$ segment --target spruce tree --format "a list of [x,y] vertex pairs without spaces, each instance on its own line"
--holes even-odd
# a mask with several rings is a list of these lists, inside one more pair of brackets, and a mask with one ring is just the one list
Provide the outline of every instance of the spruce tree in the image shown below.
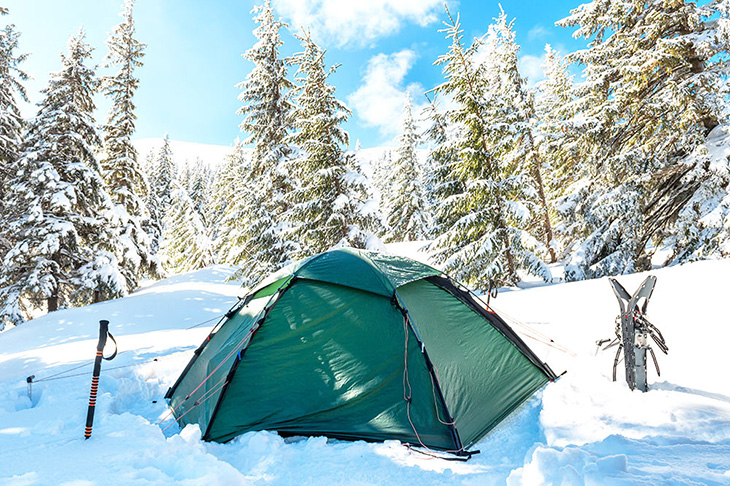
[[[368,192],[368,196],[377,207],[377,221],[373,232],[380,238],[386,238],[386,207],[388,191],[390,190],[390,173],[392,165],[391,154],[391,150],[385,150],[376,155],[371,151],[370,158],[366,163],[370,166],[367,172]],[[353,155],[360,166],[363,167],[363,155],[360,151],[356,150]]]
[[118,67],[117,73],[103,78],[103,91],[113,101],[104,130],[103,143],[104,155],[101,161],[104,178],[116,208],[116,231],[120,247],[119,259],[130,290],[135,288],[140,277],[157,274],[156,261],[152,255],[150,238],[144,228],[146,220],[150,217],[145,202],[148,190],[145,178],[138,162],[138,155],[130,140],[135,130],[134,95],[139,85],[139,79],[134,76],[135,69],[142,66],[145,45],[134,38],[135,30],[133,15],[134,0],[124,0],[123,22],[116,26],[107,41],[109,52],[107,56],[107,67]]
[[259,25],[253,33],[259,41],[242,56],[254,65],[246,80],[237,86],[242,90],[238,100],[244,104],[237,112],[245,117],[240,126],[241,131],[248,134],[243,144],[254,144],[250,170],[254,179],[264,175],[271,177],[276,194],[271,195],[280,197],[287,189],[287,182],[279,167],[282,161],[290,152],[289,147],[284,141],[291,129],[291,111],[293,107],[290,97],[293,84],[287,77],[288,70],[285,60],[279,56],[279,49],[283,44],[279,31],[287,25],[274,17],[270,0],[266,0],[264,5],[255,7],[252,12],[257,14],[254,20]]
[[661,239],[661,246],[672,251],[668,259],[661,263],[668,264],[681,263],[712,258],[730,258],[730,128],[726,123],[713,129],[708,135],[705,142],[699,146],[681,162],[694,168],[685,179],[690,181],[696,179],[700,181],[692,194],[679,212],[674,224]]
[[84,31],[69,40],[68,55],[61,55],[62,69],[52,74],[36,117],[31,121],[20,156],[10,181],[8,199],[13,211],[8,229],[15,244],[5,257],[0,282],[0,314],[4,321],[19,325],[33,309],[43,306],[50,312],[75,302],[87,302],[122,295],[127,283],[120,277],[110,242],[112,238],[107,229],[110,224],[107,215],[111,208],[111,201],[104,189],[99,166],[95,153],[100,141],[94,125],[93,113],[95,106],[92,98],[97,86],[94,70],[84,64],[91,56],[91,49],[84,41]]
[[173,158],[168,136],[166,133],[155,161],[151,165],[151,172],[148,177],[149,185],[149,190],[146,204],[149,210],[150,216],[149,225],[147,231],[150,237],[150,246],[152,254],[156,254],[159,249],[164,229],[164,223],[165,217],[172,204],[173,183],[176,179],[177,170]]
[[534,131],[537,122],[532,93],[528,92],[525,86],[526,82],[521,76],[518,69],[518,59],[519,47],[516,43],[513,23],[507,21],[507,15],[502,11],[490,28],[483,49],[486,53],[490,83],[490,90],[500,102],[498,115],[502,120],[495,120],[501,128],[502,137],[512,142],[503,156],[505,165],[512,166],[529,174],[533,180],[529,183],[536,192],[534,198],[527,198],[525,202],[530,203],[533,215],[529,226],[532,234],[542,239],[547,250],[550,262],[556,262],[555,245],[552,226],[543,176],[545,169],[536,144]]
[[239,270],[234,274],[234,278],[241,281],[244,286],[252,287],[262,278],[289,263],[289,259],[294,246],[285,236],[286,225],[281,218],[276,218],[272,202],[268,197],[275,193],[273,180],[263,175],[252,182],[250,175],[252,160],[246,167],[242,184],[235,187],[236,191],[228,205],[219,230],[219,238],[225,238],[222,250],[228,255],[224,256],[230,264],[239,266]]
[[411,99],[408,95],[404,108],[403,127],[400,137],[394,167],[389,168],[390,174],[390,182],[388,190],[384,195],[384,205],[386,216],[385,224],[387,232],[386,241],[392,242],[399,241],[415,241],[424,239],[429,229],[428,205],[423,184],[423,174],[416,153],[416,148],[419,142],[416,125],[413,118]]
[[201,216],[195,208],[195,203],[188,193],[184,188],[176,186],[172,193],[172,204],[165,218],[165,228],[160,251],[165,268],[172,273],[179,273],[199,269],[214,263],[213,244],[208,230]]
[[149,245],[151,257],[156,261],[155,265],[158,271],[159,277],[164,273],[157,259],[156,255],[158,248],[158,241],[160,233],[155,222],[155,213],[156,209],[153,205],[157,202],[152,193],[153,188],[150,178],[155,169],[156,159],[155,151],[150,148],[140,164],[140,168],[147,191],[144,200],[145,206],[148,213],[148,217],[142,221],[142,228],[149,238]]
[[290,115],[292,107],[290,98],[293,85],[287,78],[288,67],[278,52],[283,43],[280,36],[280,30],[287,25],[275,18],[270,0],[266,0],[263,6],[254,7],[255,21],[258,25],[254,33],[259,41],[242,56],[255,65],[245,80],[237,86],[242,89],[239,99],[244,105],[237,112],[245,117],[239,128],[249,136],[243,142],[254,146],[242,187],[247,187],[229,201],[222,224],[231,224],[230,228],[220,227],[221,232],[234,239],[223,244],[230,250],[236,249],[240,254],[227,256],[228,262],[241,266],[235,277],[244,279],[244,284],[252,285],[259,279],[286,264],[293,248],[283,236],[282,215],[286,209],[284,195],[289,191],[290,185],[287,175],[283,170],[283,161],[291,152],[285,140],[291,129]]
[[[577,243],[566,271],[570,279],[631,272],[649,268],[652,251],[663,235],[670,231],[687,203],[712,175],[705,160],[686,157],[704,142],[710,131],[724,120],[727,71],[727,37],[723,27],[727,20],[727,10],[723,2],[711,2],[703,7],[691,2],[633,2],[628,4],[599,0],[577,7],[560,25],[578,27],[575,36],[590,39],[589,48],[570,54],[567,59],[585,66],[586,81],[575,89],[585,123],[579,140],[589,185],[586,198],[577,209],[582,223],[576,230]],[[677,255],[683,253],[683,248],[674,248]]]
[[[463,192],[465,186],[458,179],[450,177],[458,160],[456,147],[446,145],[448,132],[446,116],[440,108],[438,98],[434,95],[424,111],[425,119],[430,122],[430,126],[426,129],[424,135],[429,144],[429,148],[426,161],[425,186],[428,201],[431,208],[432,226],[429,236],[434,238],[444,233],[459,219],[447,211],[438,211],[439,202]],[[433,94],[430,91],[427,95]]]
[[[28,75],[20,68],[20,64],[26,60],[28,54],[17,54],[18,42],[20,35],[13,24],[8,24],[0,33],[0,182],[5,181],[8,166],[18,158],[19,147],[21,142],[23,123],[17,104],[19,100],[27,101],[26,91],[21,82],[28,80]],[[0,196],[5,186],[0,184]]]
[[[480,289],[488,289],[491,279],[499,284],[515,284],[520,280],[517,271],[521,269],[547,280],[551,279],[549,270],[536,253],[541,245],[527,229],[531,219],[530,207],[534,205],[534,180],[513,155],[520,119],[515,111],[515,98],[507,95],[500,66],[478,61],[476,57],[480,47],[486,44],[484,38],[478,39],[467,48],[463,44],[460,23],[450,17],[446,33],[452,44],[448,53],[439,57],[436,63],[442,66],[446,80],[434,90],[436,94],[451,98],[453,105],[443,115],[445,130],[442,143],[434,149],[433,159],[441,161],[446,167],[438,172],[441,179],[436,185],[449,188],[451,194],[438,202],[437,224],[443,232],[431,243],[435,260],[444,264],[445,271],[462,281]],[[488,35],[498,38],[501,34],[493,24]]]
[[372,181],[381,210],[385,214],[386,197],[389,189],[390,179],[390,172],[393,165],[391,150],[385,150],[374,160],[374,164],[372,176]]
[[213,174],[209,166],[204,163],[201,159],[197,158],[190,166],[190,179],[187,186],[187,191],[193,203],[196,213],[199,214],[206,227],[212,222],[211,207],[211,195],[213,179]]
[[[15,26],[9,23],[0,33],[0,224],[4,228],[8,228],[6,219],[11,208],[6,206],[6,188],[12,167],[18,159],[23,126],[23,121],[17,104],[19,100],[27,101],[26,91],[21,82],[27,80],[28,76],[20,67],[21,63],[27,58],[27,54],[17,54],[19,33],[15,31]],[[0,236],[0,261],[4,256],[12,244],[6,231],[1,231]],[[3,9],[0,14],[7,15],[7,9]]]
[[571,134],[574,130],[572,123],[576,114],[572,96],[573,88],[573,78],[568,71],[568,67],[557,51],[548,44],[545,47],[545,60],[542,66],[544,79],[536,84],[536,113],[539,123],[538,130],[539,134],[538,151],[550,173],[548,191],[555,195],[562,195],[575,180],[576,172],[580,170],[580,159],[577,153],[575,139]]
[[242,196],[245,176],[249,162],[246,156],[243,144],[240,140],[236,140],[233,153],[226,157],[223,165],[217,173],[214,183],[213,190],[215,197],[212,207],[215,222],[214,226],[215,252],[220,262],[233,265],[241,261],[242,250],[239,246],[239,233],[241,226],[241,222],[247,218],[245,214],[246,208],[236,203]]
[[293,57],[290,62],[298,67],[296,77],[298,83],[294,116],[295,131],[288,140],[298,149],[287,166],[297,183],[288,196],[290,207],[287,218],[291,225],[293,235],[300,245],[299,256],[304,257],[316,254],[337,246],[349,246],[358,248],[375,247],[381,244],[372,233],[377,218],[375,205],[367,199],[366,181],[356,165],[354,158],[344,152],[342,146],[349,143],[349,135],[341,126],[349,116],[350,110],[334,96],[335,87],[326,82],[336,66],[326,71],[324,61],[325,51],[312,40],[309,32],[297,37],[302,43],[304,50]]
[[545,46],[545,60],[542,66],[545,79],[536,84],[536,113],[538,121],[537,132],[538,136],[537,149],[548,177],[545,182],[546,191],[558,209],[559,222],[555,230],[562,247],[570,246],[574,227],[581,222],[576,220],[576,208],[586,197],[585,188],[589,185],[582,168],[581,149],[578,134],[585,125],[580,118],[580,112],[572,95],[574,90],[573,79],[565,62],[555,50],[549,44]]

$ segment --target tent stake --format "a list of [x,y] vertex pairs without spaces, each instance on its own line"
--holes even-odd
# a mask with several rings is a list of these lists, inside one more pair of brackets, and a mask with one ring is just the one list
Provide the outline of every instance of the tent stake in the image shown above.
[[35,375],[31,375],[26,378],[27,384],[27,391],[28,397],[32,406],[32,384],[35,377]]

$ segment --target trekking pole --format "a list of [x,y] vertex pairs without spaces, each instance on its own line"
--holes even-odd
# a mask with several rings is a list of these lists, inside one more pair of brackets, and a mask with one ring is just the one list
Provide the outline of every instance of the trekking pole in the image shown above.
[[[102,359],[111,360],[117,355],[117,345],[115,339],[108,330],[109,321],[105,320],[100,320],[100,324],[99,337],[94,365],[90,396],[85,431],[85,439],[89,439],[91,435],[93,423],[96,400]],[[107,336],[114,342],[115,346],[114,353],[109,357],[103,357],[103,351],[107,340]]]

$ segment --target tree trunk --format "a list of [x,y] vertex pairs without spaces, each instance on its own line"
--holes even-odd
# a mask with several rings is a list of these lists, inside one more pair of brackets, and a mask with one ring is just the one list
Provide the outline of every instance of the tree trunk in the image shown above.
[[[58,295],[59,291],[58,281],[59,281],[58,275],[53,275],[55,282],[55,284],[50,296],[47,297],[47,311],[52,312],[58,310],[59,306],[59,299]],[[54,253],[50,258],[57,266],[57,268],[61,268],[60,259],[61,261],[61,256],[59,252]]]
[[550,220],[548,208],[540,166],[540,160],[534,146],[534,140],[531,131],[527,132],[527,141],[529,146],[529,150],[533,157],[532,166],[533,176],[537,184],[538,194],[540,202],[543,220],[542,224],[545,237],[545,242],[549,252],[550,258],[550,263],[556,263],[556,257],[555,251],[552,245],[553,241],[553,232]]
[[508,243],[506,247],[506,256],[507,260],[509,277],[508,282],[511,285],[517,285],[519,282],[519,278],[517,275],[513,257]]
[[534,174],[538,187],[538,196],[540,200],[543,222],[543,229],[545,236],[545,242],[549,252],[550,258],[550,263],[556,263],[556,256],[555,251],[552,245],[553,241],[553,232],[550,220],[543,182],[539,165],[536,158],[534,170]]

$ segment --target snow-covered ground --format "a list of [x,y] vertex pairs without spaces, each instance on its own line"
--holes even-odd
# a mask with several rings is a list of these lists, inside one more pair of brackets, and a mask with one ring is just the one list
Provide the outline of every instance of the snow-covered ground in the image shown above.
[[[523,321],[514,327],[556,372],[568,371],[558,382],[551,383],[476,446],[482,452],[466,463],[425,458],[394,441],[376,444],[330,441],[318,437],[291,441],[269,432],[249,433],[227,444],[202,443],[198,428],[157,425],[166,412],[163,397],[213,323],[192,327],[225,313],[241,290],[225,280],[232,270],[220,266],[173,277],[151,285],[126,298],[81,308],[58,311],[0,334],[0,484],[80,486],[122,484],[163,485],[450,484],[481,485],[489,484],[620,485],[730,484],[730,388],[726,352],[730,338],[725,283],[730,272],[730,261],[713,261],[657,270],[658,283],[649,307],[649,318],[660,327],[670,348],[669,356],[658,356],[663,376],[651,372],[649,393],[631,392],[623,382],[611,382],[612,351],[595,353],[597,338],[612,337],[618,306],[606,279],[502,292],[492,304],[509,317]],[[92,439],[82,439],[99,319],[109,319],[121,353],[115,360],[103,363],[99,397]],[[632,292],[647,275],[637,274],[618,279]],[[28,375],[36,376],[30,398],[25,381]]]

